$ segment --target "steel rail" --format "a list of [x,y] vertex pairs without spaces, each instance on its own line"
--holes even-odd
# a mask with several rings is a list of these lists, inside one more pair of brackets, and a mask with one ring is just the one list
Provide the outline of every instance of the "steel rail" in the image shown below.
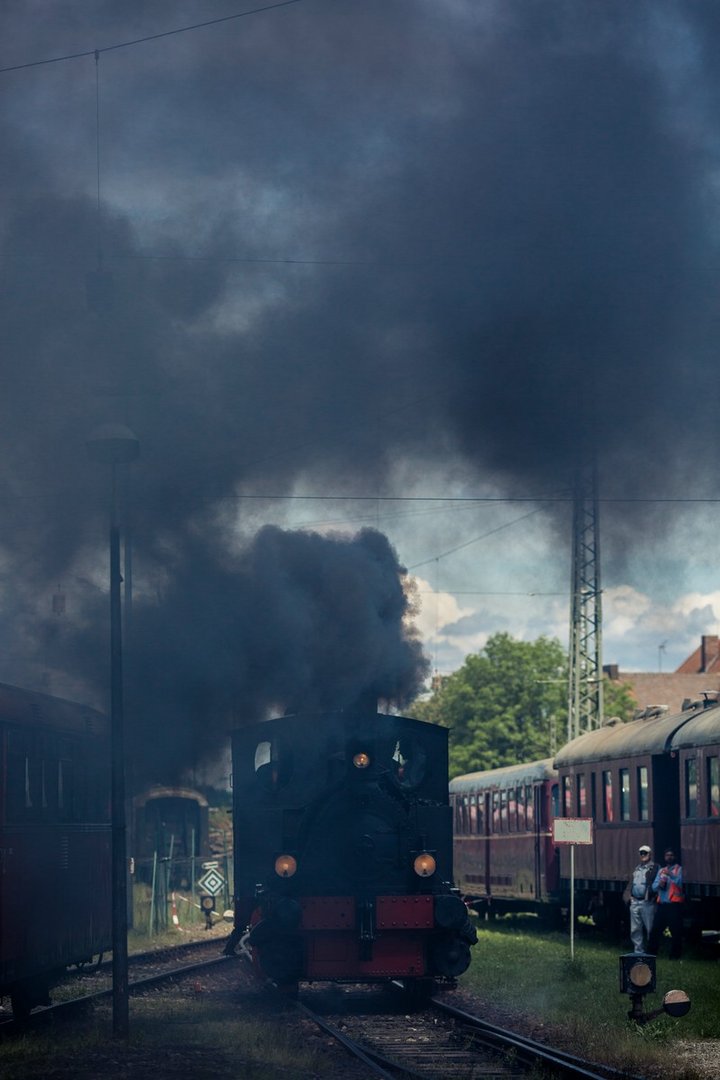
[[[18,1030],[25,1030],[30,1026],[43,1022],[45,1018],[59,1016],[65,1012],[69,1013],[73,1011],[112,997],[114,988],[108,987],[102,990],[74,998],[70,998],[32,1012],[20,1021],[13,1018],[0,1022],[0,1030],[7,1032]],[[176,977],[181,978],[194,972],[238,959],[238,956],[222,955],[216,957],[160,972],[134,980],[127,985],[129,993],[140,991]]]
[[474,1029],[486,1041],[497,1047],[512,1050],[523,1060],[531,1063],[540,1061],[552,1067],[562,1076],[577,1080],[607,1080],[614,1077],[624,1080],[642,1080],[612,1066],[596,1065],[564,1051],[550,1048],[534,1040],[499,1027],[470,1014],[437,998],[431,998],[431,1006]]
[[401,1072],[410,1076],[408,1070],[390,1063],[395,1071],[391,1074],[375,1059],[381,1057],[367,1050],[345,1035],[337,1028],[329,1023],[301,1002],[295,1002],[297,1009],[324,1031],[340,1043],[352,1054],[361,1061],[378,1076],[386,1080],[397,1080],[397,1073]]

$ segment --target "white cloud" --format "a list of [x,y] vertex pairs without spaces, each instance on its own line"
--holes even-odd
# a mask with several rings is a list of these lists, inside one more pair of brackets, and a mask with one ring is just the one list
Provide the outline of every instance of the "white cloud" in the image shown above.
[[415,580],[420,600],[420,611],[414,621],[425,642],[441,635],[442,629],[455,623],[460,619],[473,613],[473,609],[469,607],[461,607],[456,597],[446,592],[435,592],[430,583],[416,576]]

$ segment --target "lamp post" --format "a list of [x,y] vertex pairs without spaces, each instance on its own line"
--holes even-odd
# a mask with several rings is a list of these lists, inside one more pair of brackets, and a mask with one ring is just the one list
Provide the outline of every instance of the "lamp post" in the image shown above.
[[128,995],[127,908],[127,876],[123,702],[120,531],[117,518],[117,466],[135,460],[139,452],[139,441],[130,429],[120,424],[107,424],[93,432],[85,444],[91,460],[111,466],[110,563],[110,664],[111,770],[112,907],[113,1034],[119,1038],[127,1038],[129,1026]]

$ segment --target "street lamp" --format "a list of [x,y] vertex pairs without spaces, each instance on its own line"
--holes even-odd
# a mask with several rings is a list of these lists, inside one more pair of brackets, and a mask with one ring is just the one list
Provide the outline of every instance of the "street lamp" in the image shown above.
[[117,519],[117,466],[135,461],[139,453],[139,441],[132,431],[123,425],[107,424],[95,430],[86,441],[88,455],[92,460],[111,466],[110,561],[111,758],[112,914],[113,1032],[116,1037],[127,1038],[129,1026],[128,995],[126,827],[125,798],[121,594],[120,547],[120,532]]

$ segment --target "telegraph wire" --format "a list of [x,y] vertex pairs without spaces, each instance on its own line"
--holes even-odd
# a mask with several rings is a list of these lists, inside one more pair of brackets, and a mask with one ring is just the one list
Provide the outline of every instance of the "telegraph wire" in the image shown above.
[[147,42],[161,39],[236,20],[247,16],[293,5],[302,2],[302,0],[278,0],[278,2],[185,26],[117,43],[97,49],[91,49],[30,62],[0,68],[0,74],[15,71],[54,64],[114,51],[130,47]]
[[[249,493],[199,494],[178,495],[178,502],[209,502],[273,501],[296,502],[356,502],[465,504],[534,503],[573,503],[572,497],[563,495],[549,496],[426,496],[331,494],[330,495],[276,493]],[[697,498],[691,497],[600,497],[597,502],[608,504],[668,505],[683,504],[720,505],[720,497]],[[62,497],[84,489],[64,489],[59,491],[26,494],[20,493],[0,492],[0,500],[35,500]],[[146,500],[140,496],[132,501],[139,504]],[[508,527],[512,522],[498,528]],[[523,516],[528,517],[537,510]]]
[[472,539],[464,542],[440,554],[414,564],[408,567],[408,571],[412,571],[430,563],[438,561],[467,547],[515,525],[540,512],[541,508],[538,508],[508,522],[507,522]]

